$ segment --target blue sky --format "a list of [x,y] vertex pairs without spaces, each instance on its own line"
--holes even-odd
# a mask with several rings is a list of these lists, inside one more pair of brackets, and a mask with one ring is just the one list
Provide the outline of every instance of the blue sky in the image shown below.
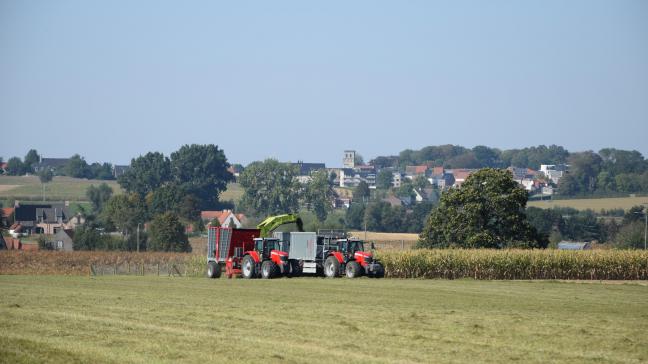
[[213,143],[224,149],[231,162],[247,163],[268,157],[340,165],[343,149],[355,149],[366,158],[397,153],[402,149],[452,143],[466,146],[485,145],[506,149],[542,144],[559,144],[573,151],[613,147],[638,150],[648,157],[648,1],[268,1],[0,1],[0,157],[23,156],[32,147],[48,157],[66,157],[78,152],[90,162],[101,161],[123,164],[148,151],[171,152],[188,143]]

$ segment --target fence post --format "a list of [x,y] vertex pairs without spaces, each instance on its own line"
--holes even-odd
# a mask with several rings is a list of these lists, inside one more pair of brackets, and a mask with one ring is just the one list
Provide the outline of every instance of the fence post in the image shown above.
[[118,265],[114,264],[113,275],[117,275],[117,266]]
[[157,266],[157,276],[161,275],[160,274],[160,265],[158,261]]
[[404,250],[404,240],[401,240],[401,250]]

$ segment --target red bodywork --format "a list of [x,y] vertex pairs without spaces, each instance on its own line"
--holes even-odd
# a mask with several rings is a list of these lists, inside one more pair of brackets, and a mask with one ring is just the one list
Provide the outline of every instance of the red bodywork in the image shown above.
[[337,259],[340,264],[344,263],[344,257],[342,253],[337,251],[335,251],[330,254],[333,256]]
[[354,255],[355,260],[363,267],[364,267],[368,264],[367,262],[367,258],[371,258],[372,257],[372,253],[370,252],[358,251],[360,252],[356,252]]

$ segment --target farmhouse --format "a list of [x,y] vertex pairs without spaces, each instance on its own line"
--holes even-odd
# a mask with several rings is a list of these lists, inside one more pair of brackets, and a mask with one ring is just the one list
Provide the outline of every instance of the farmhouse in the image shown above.
[[245,214],[236,214],[230,210],[224,210],[220,211],[201,211],[201,218],[206,224],[214,220],[218,221],[220,226],[229,227],[233,224],[237,228],[241,228],[246,219]]
[[80,219],[72,220],[70,214],[67,203],[31,204],[23,204],[16,202],[14,213],[15,224],[20,226],[23,234],[30,234],[34,233],[43,234],[55,234],[61,229],[65,229],[74,228],[80,221]]
[[68,229],[60,229],[52,238],[52,249],[60,251],[73,251],[73,244],[74,230]]
[[39,162],[34,167],[34,172],[38,173],[44,170],[49,170],[53,172],[57,170],[65,167],[69,162],[69,158],[41,158]]

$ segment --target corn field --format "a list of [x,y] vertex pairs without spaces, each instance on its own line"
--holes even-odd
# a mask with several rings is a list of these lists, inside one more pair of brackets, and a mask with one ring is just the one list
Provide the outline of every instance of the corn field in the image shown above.
[[559,279],[582,280],[648,280],[648,252],[643,251],[611,250],[577,251],[542,250],[460,250],[444,249],[442,250],[382,251],[378,253],[378,257],[384,264],[387,277],[398,278],[442,278],[446,279],[469,278],[489,280],[494,279]]

